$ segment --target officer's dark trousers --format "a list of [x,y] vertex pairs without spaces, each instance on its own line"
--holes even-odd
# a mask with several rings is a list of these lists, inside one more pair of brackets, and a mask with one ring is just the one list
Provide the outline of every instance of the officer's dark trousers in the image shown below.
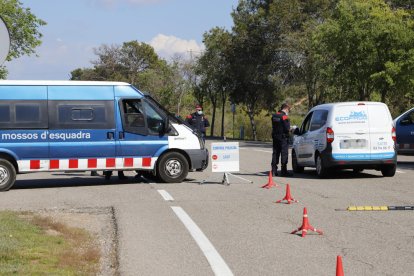
[[285,166],[288,162],[288,139],[282,136],[274,136],[273,139],[273,145],[272,164],[271,162],[272,169],[277,169],[277,167],[279,163],[279,159],[281,156],[281,160],[282,167]]

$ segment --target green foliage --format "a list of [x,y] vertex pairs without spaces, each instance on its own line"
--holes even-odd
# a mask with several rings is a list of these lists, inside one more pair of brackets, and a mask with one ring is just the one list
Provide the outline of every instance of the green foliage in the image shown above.
[[[35,54],[35,48],[41,44],[42,35],[39,31],[40,26],[46,25],[46,22],[38,18],[33,14],[31,12],[30,8],[25,8],[19,0],[0,0],[0,15],[5,22],[9,30],[11,40],[10,51],[7,60],[9,61],[20,57],[24,55],[30,55]],[[6,78],[7,72],[4,67],[0,67],[0,78]]]
[[185,77],[189,65],[177,60],[170,64],[158,57],[154,50],[150,45],[136,41],[129,41],[119,45],[102,45],[94,51],[98,58],[93,62],[94,68],[80,68],[76,69],[71,72],[71,80],[79,80],[124,81],[132,84],[141,90],[148,92],[163,105],[180,115],[182,102],[186,102],[186,95],[190,94],[191,89],[188,81]]
[[347,100],[370,100],[373,93],[377,92],[381,94],[381,100],[385,102],[390,93],[397,93],[412,90],[412,71],[406,69],[412,68],[412,47],[414,40],[413,22],[407,13],[402,10],[393,10],[381,0],[341,0],[334,16],[319,27],[315,35],[315,39],[320,50],[320,55],[325,57],[325,66],[331,70],[330,83],[343,94],[343,98]]

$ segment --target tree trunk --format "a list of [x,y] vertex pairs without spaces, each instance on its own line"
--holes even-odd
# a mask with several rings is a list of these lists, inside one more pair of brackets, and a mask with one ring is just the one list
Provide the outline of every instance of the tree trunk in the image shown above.
[[217,103],[215,99],[213,102],[212,100],[212,109],[213,107],[212,113],[212,117],[210,125],[210,136],[214,136],[215,119],[216,113],[216,107]]
[[221,126],[221,137],[224,137],[224,123],[225,113],[226,97],[227,99],[225,92],[222,92],[222,109]]
[[252,128],[253,140],[256,141],[257,141],[257,133],[256,126],[254,118],[254,110],[250,107],[252,106],[248,105],[248,111],[247,109],[248,116],[250,120],[250,123]]

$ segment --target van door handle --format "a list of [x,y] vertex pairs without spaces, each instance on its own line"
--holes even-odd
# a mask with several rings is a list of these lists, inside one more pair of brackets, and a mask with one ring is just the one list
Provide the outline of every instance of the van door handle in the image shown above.
[[114,138],[114,132],[107,132],[107,139],[109,140],[113,140]]
[[361,130],[357,130],[359,131],[354,132],[359,135],[366,134],[366,132]]
[[124,132],[120,131],[122,132],[119,132],[119,139],[124,139],[125,137],[125,136]]

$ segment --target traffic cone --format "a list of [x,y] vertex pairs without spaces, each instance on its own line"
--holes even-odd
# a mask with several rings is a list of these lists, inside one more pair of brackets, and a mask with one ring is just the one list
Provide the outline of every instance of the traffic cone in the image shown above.
[[302,235],[300,236],[305,237],[306,235],[308,230],[310,230],[318,233],[321,235],[324,233],[320,230],[318,230],[309,224],[307,212],[307,210],[305,206],[303,213],[303,221],[302,226],[290,233],[293,234],[294,234],[299,231],[302,231]]
[[336,276],[344,276],[343,268],[342,264],[342,260],[341,256],[338,255],[337,258]]
[[264,188],[269,189],[273,187],[278,187],[278,186],[273,180],[272,174],[272,170],[270,170],[269,173],[268,179],[268,183],[267,183],[260,188]]
[[287,202],[287,204],[290,204],[292,202],[298,202],[298,201],[294,199],[291,195],[290,189],[290,185],[288,183],[286,186],[286,194],[284,198],[280,200],[276,201],[276,203],[280,203],[284,200],[288,201]]

